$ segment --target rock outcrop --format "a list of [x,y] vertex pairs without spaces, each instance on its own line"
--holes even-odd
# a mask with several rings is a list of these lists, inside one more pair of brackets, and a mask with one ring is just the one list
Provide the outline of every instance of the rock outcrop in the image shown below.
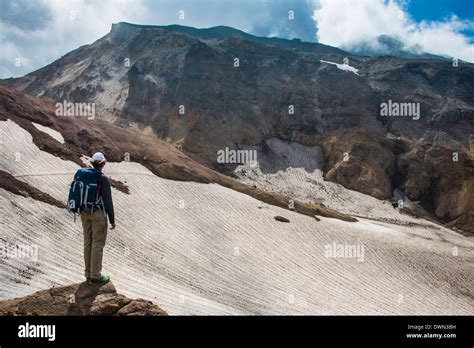
[[390,178],[394,171],[394,164],[395,156],[389,151],[383,148],[377,140],[370,137],[364,132],[349,130],[339,134],[335,134],[327,137],[324,142],[323,146],[326,156],[326,169],[325,179],[342,184],[344,187],[368,194],[379,199],[387,199],[391,197],[392,187]]
[[88,315],[98,315],[105,316],[109,315],[128,316],[162,316],[168,314],[157,305],[149,301],[142,299],[130,299],[123,295],[118,294],[114,286],[111,282],[105,285],[93,285],[84,282],[60,287],[54,287],[43,291],[39,291],[27,296],[10,300],[0,302],[0,315],[43,316],[56,316],[73,315],[77,316]]
[[61,202],[47,194],[16,178],[12,175],[0,169],[0,187],[5,189],[16,194],[21,195],[25,197],[31,197],[35,199],[52,205],[61,208],[66,208],[66,203]]
[[421,201],[429,211],[433,212],[435,216],[445,221],[457,221],[452,224],[465,231],[474,231],[474,222],[472,212],[474,205],[474,168],[467,164],[469,160],[467,149],[463,149],[462,144],[441,144],[435,140],[424,138],[412,145],[410,151],[400,156],[398,161],[399,173],[404,179],[400,186],[408,198],[413,201]]

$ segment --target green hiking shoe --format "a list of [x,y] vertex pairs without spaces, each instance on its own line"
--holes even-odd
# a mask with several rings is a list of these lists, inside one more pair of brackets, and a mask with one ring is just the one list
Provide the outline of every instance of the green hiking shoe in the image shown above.
[[109,276],[104,276],[104,275],[99,278],[89,278],[87,279],[87,283],[92,284],[107,284],[109,282],[110,278]]

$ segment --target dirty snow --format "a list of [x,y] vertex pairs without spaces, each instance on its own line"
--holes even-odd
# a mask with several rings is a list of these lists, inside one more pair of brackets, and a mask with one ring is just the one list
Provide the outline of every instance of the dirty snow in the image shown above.
[[59,142],[63,144],[65,143],[65,141],[61,133],[49,127],[44,126],[40,124],[33,122],[31,123],[39,130],[49,135]]
[[[174,181],[157,177],[137,162],[107,163],[105,173],[128,184],[130,196],[113,189],[118,229],[109,231],[104,258],[104,272],[110,275],[118,291],[130,297],[140,297],[154,301],[171,314],[471,314],[474,310],[472,291],[474,243],[445,229],[429,230],[423,227],[400,226],[363,219],[356,224],[323,217],[319,222],[312,218],[260,202],[251,197],[217,185]],[[22,296],[56,285],[64,285],[83,280],[82,241],[81,226],[64,210],[0,189],[1,243],[38,245],[38,261],[2,255],[0,271],[0,300]],[[1,168],[13,174],[24,173],[17,177],[60,200],[65,200],[68,185],[77,165],[41,151],[32,141],[30,134],[11,121],[1,121],[0,132],[1,137],[14,135],[17,141],[5,143],[0,160]],[[362,262],[352,258],[331,258],[325,256],[326,244],[364,245],[365,254]],[[285,224],[273,220],[274,215],[286,216],[292,222]],[[11,161],[10,157],[16,151],[22,151],[21,161]]]
[[293,199],[302,201],[322,204],[327,207],[357,217],[363,217],[384,222],[390,222],[403,225],[410,225],[417,224],[436,229],[441,227],[422,219],[418,219],[402,213],[393,207],[390,202],[381,200],[359,192],[347,189],[341,185],[324,179],[323,174],[324,161],[321,148],[317,146],[306,146],[292,142],[288,142],[277,139],[267,139],[264,146],[244,146],[245,150],[257,150],[257,163],[237,166],[234,172],[241,182],[252,185],[269,192],[279,192]]

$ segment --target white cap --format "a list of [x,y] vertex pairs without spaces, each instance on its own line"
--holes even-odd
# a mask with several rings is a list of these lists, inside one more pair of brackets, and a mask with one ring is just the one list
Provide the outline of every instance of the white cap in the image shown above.
[[95,163],[101,163],[106,161],[106,159],[102,152],[98,152],[94,154],[90,160],[90,162]]

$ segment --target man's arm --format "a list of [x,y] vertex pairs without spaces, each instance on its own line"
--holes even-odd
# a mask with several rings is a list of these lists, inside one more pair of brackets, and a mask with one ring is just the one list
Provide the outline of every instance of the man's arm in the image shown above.
[[114,210],[112,198],[111,191],[110,183],[108,179],[105,175],[101,176],[102,183],[101,181],[102,187],[102,196],[104,204],[104,208],[108,216],[108,217],[110,224],[114,225],[115,223]]

